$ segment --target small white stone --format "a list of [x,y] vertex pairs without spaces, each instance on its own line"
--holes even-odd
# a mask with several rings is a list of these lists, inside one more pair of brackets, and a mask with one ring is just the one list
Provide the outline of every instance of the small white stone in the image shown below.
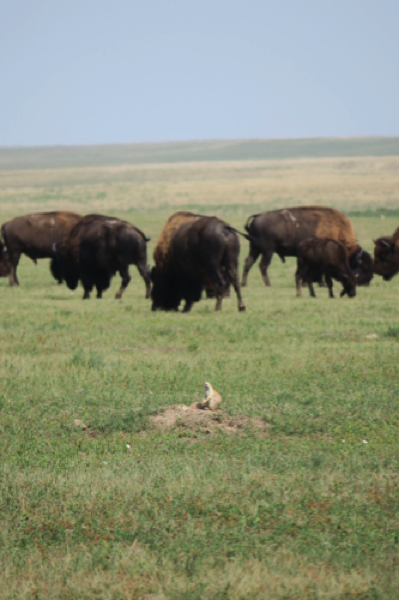
[[126,444],[127,449],[130,449],[130,445],[128,444]]
[[108,463],[106,461],[102,461],[104,462],[102,463],[106,465]]
[[345,443],[345,439],[340,440],[344,443]]
[[367,441],[363,439],[363,441],[362,439],[363,443],[368,444],[368,441]]

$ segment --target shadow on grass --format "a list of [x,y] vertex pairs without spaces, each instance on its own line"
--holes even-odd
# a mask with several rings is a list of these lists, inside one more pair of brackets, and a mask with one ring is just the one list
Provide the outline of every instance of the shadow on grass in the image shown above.
[[157,413],[159,409],[143,408],[137,408],[124,413],[114,414],[108,415],[102,418],[96,419],[90,422],[90,429],[105,434],[120,432],[127,433],[137,433],[141,431],[147,431],[150,427],[149,417]]

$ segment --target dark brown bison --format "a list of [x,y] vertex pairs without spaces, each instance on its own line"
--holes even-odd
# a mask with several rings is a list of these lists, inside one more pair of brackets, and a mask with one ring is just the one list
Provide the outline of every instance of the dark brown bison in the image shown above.
[[151,295],[152,299],[152,309],[177,310],[182,300],[186,301],[184,311],[188,312],[194,302],[200,301],[202,289],[209,284],[216,292],[216,311],[221,309],[223,295],[231,283],[236,291],[239,311],[246,310],[241,295],[238,274],[238,259],[240,247],[236,230],[216,217],[207,217],[181,211],[172,215],[165,224],[154,251],[155,266],[150,273],[153,284]]
[[[28,215],[17,217],[8,222],[4,223],[1,228],[1,234],[7,248],[9,256],[10,268],[10,285],[19,285],[16,272],[21,254],[25,254],[36,263],[37,259],[46,258],[54,259],[54,243],[62,237],[68,235],[72,228],[83,216],[65,211],[53,211],[49,212],[35,213]],[[58,268],[54,261],[51,267],[52,273],[59,275]],[[61,279],[57,275],[56,279]]]
[[97,290],[97,298],[101,298],[103,293],[110,285],[111,278],[118,270],[122,278],[122,284],[115,297],[119,299],[130,282],[129,265],[135,264],[146,285],[146,298],[150,297],[151,285],[149,273],[147,269],[147,253],[146,244],[149,239],[135,226],[125,221],[112,217],[101,215],[87,215],[78,222],[67,237],[57,242],[56,247],[56,252],[60,273],[70,289],[76,289],[80,279],[84,289],[84,299],[88,299],[94,286]]
[[387,236],[381,237],[374,241],[375,246],[374,249],[374,272],[379,275],[382,276],[385,281],[388,281],[399,272],[399,228],[397,228],[392,236]]
[[301,296],[301,282],[303,281],[308,284],[310,295],[315,298],[313,285],[313,281],[318,279],[324,275],[329,292],[330,299],[334,297],[332,289],[333,285],[332,278],[342,283],[344,288],[341,293],[341,297],[346,294],[350,297],[356,296],[356,284],[355,277],[350,267],[348,257],[344,245],[334,239],[312,237],[299,243],[297,251],[297,268],[295,278],[296,282],[297,296]]
[[284,263],[286,256],[297,256],[298,245],[302,240],[312,237],[330,238],[341,242],[345,247],[351,268],[354,273],[357,285],[367,285],[373,277],[373,261],[370,255],[358,245],[355,231],[351,222],[347,216],[332,208],[321,206],[305,206],[271,211],[249,217],[244,229],[257,241],[250,241],[250,251],[245,263],[242,280],[242,286],[246,285],[249,270],[261,254],[260,270],[266,286],[271,286],[267,270],[275,251]]

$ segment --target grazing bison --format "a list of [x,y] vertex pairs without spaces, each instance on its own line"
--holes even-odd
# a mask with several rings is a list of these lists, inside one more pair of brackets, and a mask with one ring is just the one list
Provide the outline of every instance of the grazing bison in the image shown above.
[[108,289],[112,277],[118,270],[122,278],[122,284],[115,297],[119,299],[130,282],[129,264],[135,264],[146,285],[146,298],[150,297],[151,285],[150,278],[147,268],[147,257],[146,244],[149,239],[135,226],[125,221],[116,218],[99,215],[87,215],[78,222],[67,237],[57,242],[56,247],[56,253],[60,274],[70,289],[76,289],[80,279],[84,288],[84,299],[88,299],[94,285],[97,290],[97,298],[101,298],[104,290]]
[[[36,263],[37,259],[46,258],[54,259],[54,243],[59,239],[69,234],[72,228],[83,216],[65,211],[54,211],[50,212],[35,213],[28,215],[17,217],[10,221],[3,224],[1,228],[1,234],[7,248],[9,256],[10,268],[10,276],[9,281],[11,286],[19,284],[16,273],[17,268],[21,254],[25,254]],[[54,261],[51,266],[52,272],[56,279],[60,280],[58,268]]]
[[374,272],[379,275],[382,276],[385,281],[388,281],[399,272],[399,228],[397,228],[392,236],[387,236],[381,237],[374,241],[375,246],[374,249]]
[[285,256],[297,256],[298,245],[301,241],[310,237],[324,237],[337,240],[343,244],[347,253],[351,269],[354,273],[357,285],[367,285],[373,277],[373,262],[371,256],[358,245],[355,231],[351,222],[347,216],[332,208],[321,206],[305,206],[271,211],[249,217],[244,229],[258,242],[250,241],[250,251],[245,263],[242,280],[242,286],[246,285],[249,270],[261,253],[260,270],[266,286],[271,286],[267,271],[274,252],[278,254],[281,260],[285,262]]
[[295,278],[296,282],[297,296],[301,296],[301,282],[304,281],[308,284],[310,295],[315,298],[313,285],[313,281],[324,275],[329,291],[330,298],[334,298],[332,289],[333,287],[332,277],[342,283],[344,287],[340,295],[341,297],[346,294],[350,297],[356,296],[356,284],[355,277],[350,268],[348,257],[344,245],[334,239],[312,237],[299,243],[297,251],[297,268]]
[[223,295],[231,283],[236,291],[239,311],[246,310],[241,296],[238,275],[238,259],[240,247],[236,230],[216,217],[206,217],[180,211],[170,217],[164,226],[154,251],[155,266],[150,273],[153,284],[151,295],[152,299],[152,309],[177,310],[182,300],[185,300],[184,312],[189,312],[193,303],[200,300],[203,287],[211,285],[216,295],[216,311],[221,309]]

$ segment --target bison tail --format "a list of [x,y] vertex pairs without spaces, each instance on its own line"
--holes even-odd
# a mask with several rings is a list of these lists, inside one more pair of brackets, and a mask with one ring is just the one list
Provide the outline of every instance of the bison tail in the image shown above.
[[248,218],[246,223],[244,226],[245,229],[248,233],[250,229],[254,220],[260,214],[255,214],[253,215],[252,215]]
[[148,242],[152,239],[148,237],[139,229],[140,228],[135,227],[136,231],[142,236],[145,242]]
[[244,233],[240,231],[229,225],[228,224],[228,229],[231,231],[236,233],[242,236],[249,241],[260,247],[261,247],[261,240],[249,234]]

